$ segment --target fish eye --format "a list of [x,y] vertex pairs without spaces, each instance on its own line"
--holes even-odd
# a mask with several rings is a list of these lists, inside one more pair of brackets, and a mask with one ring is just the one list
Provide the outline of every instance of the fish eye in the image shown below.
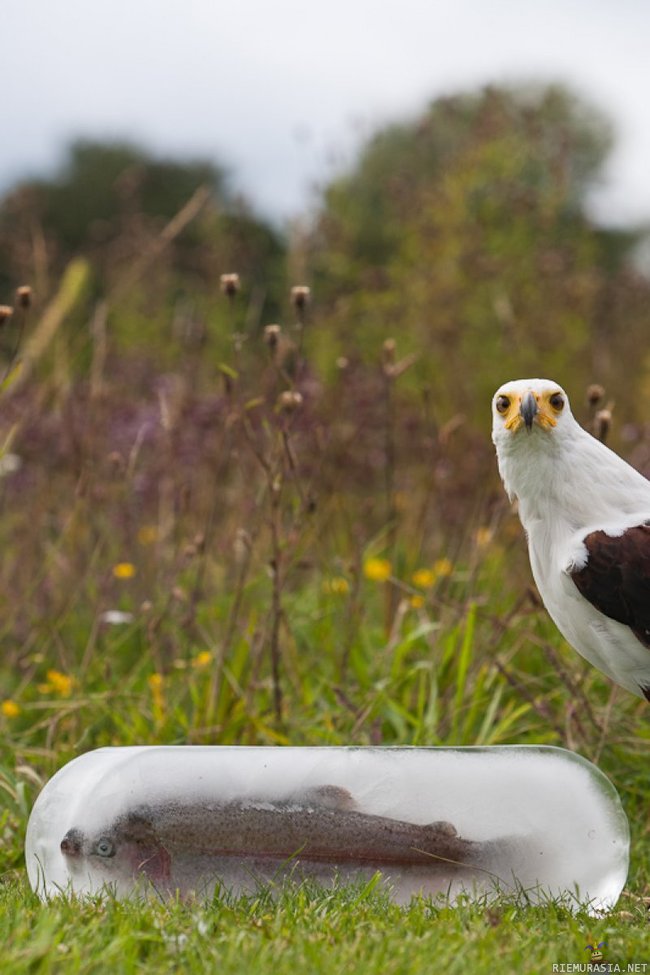
[[498,413],[502,414],[506,413],[510,405],[510,398],[505,395],[499,395],[496,400],[496,409]]
[[558,412],[562,410],[564,406],[564,397],[560,392],[556,392],[549,397],[549,402],[552,407]]
[[107,837],[101,837],[96,843],[94,851],[97,855],[108,858],[115,855],[115,847],[111,840]]

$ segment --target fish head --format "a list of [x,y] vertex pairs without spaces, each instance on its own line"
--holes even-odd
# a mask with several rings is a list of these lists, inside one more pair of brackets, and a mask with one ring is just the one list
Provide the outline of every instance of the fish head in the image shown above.
[[82,855],[84,846],[85,838],[84,834],[80,829],[72,828],[65,835],[60,844],[61,852],[69,858],[76,858]]
[[123,880],[144,875],[154,884],[166,881],[169,876],[171,863],[170,856],[158,839],[149,819],[136,813],[128,813],[115,820],[111,826],[88,836],[77,827],[68,830],[60,844],[60,848],[73,872],[77,872],[82,868],[89,868],[111,879]]
[[79,828],[75,827],[68,830],[60,844],[60,849],[66,860],[67,866],[72,873],[81,873],[89,869],[98,870],[104,875],[113,878],[127,874],[130,870],[130,860],[128,846],[119,844],[118,839],[110,829],[89,835]]

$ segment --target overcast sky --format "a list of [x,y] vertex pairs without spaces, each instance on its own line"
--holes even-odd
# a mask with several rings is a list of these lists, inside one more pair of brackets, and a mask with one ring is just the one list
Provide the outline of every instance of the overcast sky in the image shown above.
[[127,137],[166,153],[206,156],[230,168],[235,186],[266,214],[285,220],[313,204],[315,187],[351,159],[360,140],[382,122],[415,115],[434,97],[494,81],[563,80],[610,115],[617,131],[617,147],[594,205],[597,217],[615,224],[650,219],[650,0],[317,0],[0,0],[2,63],[0,189],[24,175],[48,172],[61,157],[66,142],[74,136]]

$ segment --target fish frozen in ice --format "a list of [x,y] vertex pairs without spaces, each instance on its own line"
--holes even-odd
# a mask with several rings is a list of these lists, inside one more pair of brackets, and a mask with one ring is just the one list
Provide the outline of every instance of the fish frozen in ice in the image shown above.
[[68,830],[59,845],[73,873],[86,871],[123,884],[143,876],[158,889],[195,887],[197,877],[216,882],[220,868],[235,858],[249,863],[251,870],[267,878],[282,864],[299,865],[303,874],[322,878],[324,866],[351,871],[370,868],[375,871],[421,868],[450,877],[463,868],[478,866],[482,844],[460,837],[453,825],[445,821],[421,825],[360,811],[348,790],[329,784],[283,800],[256,799],[171,801],[137,806],[116,817],[107,827],[91,834],[76,826]]

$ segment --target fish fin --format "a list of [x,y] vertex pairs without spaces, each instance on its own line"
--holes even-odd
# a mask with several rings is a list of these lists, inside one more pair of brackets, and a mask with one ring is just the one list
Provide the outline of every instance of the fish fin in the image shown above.
[[458,836],[458,833],[455,827],[449,821],[435,821],[427,824],[426,828],[435,832],[441,836],[452,838]]
[[120,828],[123,840],[130,848],[130,860],[134,874],[142,874],[155,885],[163,883],[168,881],[171,873],[171,856],[158,837],[151,814],[147,807],[143,806],[127,812],[120,820]]
[[352,794],[346,788],[335,785],[328,784],[326,785],[318,786],[308,789],[304,795],[311,801],[327,808],[342,810],[353,810],[357,808],[357,803]]
[[142,858],[137,865],[137,872],[145,875],[152,883],[157,884],[169,881],[171,872],[171,856],[164,846],[158,845],[141,851]]

